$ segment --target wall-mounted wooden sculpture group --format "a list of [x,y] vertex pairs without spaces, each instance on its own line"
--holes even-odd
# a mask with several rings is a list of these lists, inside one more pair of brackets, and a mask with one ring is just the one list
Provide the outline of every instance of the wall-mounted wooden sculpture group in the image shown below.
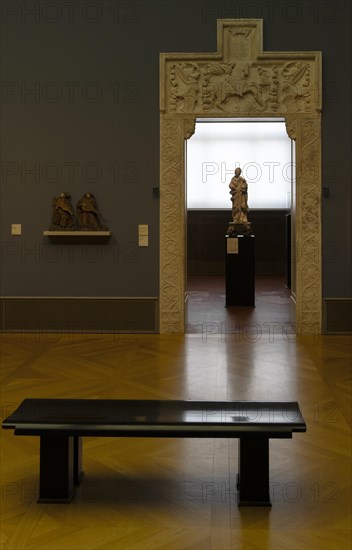
[[76,203],[76,214],[72,205],[71,194],[67,192],[63,192],[58,196],[53,198],[52,205],[53,210],[50,231],[107,231],[110,229],[101,223],[100,219],[101,215],[98,209],[97,202],[95,196],[89,192],[85,193],[81,199]]

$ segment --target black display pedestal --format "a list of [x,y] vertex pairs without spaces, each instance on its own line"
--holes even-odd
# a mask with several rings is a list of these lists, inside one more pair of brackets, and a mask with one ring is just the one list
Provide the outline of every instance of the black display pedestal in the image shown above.
[[286,287],[291,290],[291,215],[290,213],[286,215]]
[[226,234],[225,238],[226,274],[226,300],[225,307],[232,306],[248,306],[255,307],[255,239],[254,235],[239,235],[236,237],[230,237]]

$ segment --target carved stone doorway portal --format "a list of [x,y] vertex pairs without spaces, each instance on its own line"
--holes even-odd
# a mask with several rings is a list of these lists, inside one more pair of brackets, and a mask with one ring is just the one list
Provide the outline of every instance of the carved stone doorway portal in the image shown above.
[[293,257],[296,273],[296,334],[321,333],[322,287],[321,242],[321,52],[262,52],[262,19],[218,19],[218,53],[161,54],[160,93],[161,126],[160,145],[160,333],[185,333],[186,251],[185,149],[185,140],[193,136],[196,118],[231,117],[284,117],[289,137],[296,141],[296,216]]

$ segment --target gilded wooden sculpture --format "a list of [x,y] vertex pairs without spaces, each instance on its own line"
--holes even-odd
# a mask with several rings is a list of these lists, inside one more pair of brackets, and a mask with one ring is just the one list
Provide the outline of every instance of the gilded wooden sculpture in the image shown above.
[[248,188],[247,181],[241,175],[242,171],[240,167],[236,167],[234,176],[231,180],[229,186],[232,205],[232,220],[227,231],[228,235],[232,236],[238,234],[249,234],[251,231],[251,225],[247,218],[249,209],[248,206]]
[[52,218],[52,222],[50,228],[51,231],[55,231],[74,230],[76,226],[73,207],[71,201],[71,197],[70,193],[66,192],[62,192],[59,196],[53,198],[52,205],[53,209]]
[[100,231],[104,231],[108,230],[107,226],[101,224],[100,219],[100,214],[98,208],[97,202],[95,197],[92,193],[87,192],[83,196],[77,203],[76,208],[76,213],[79,230]]
[[110,229],[101,223],[100,218],[100,214],[95,196],[91,193],[87,192],[83,196],[77,203],[76,208],[76,216],[72,205],[71,194],[67,192],[62,192],[58,196],[53,198],[52,203],[53,210],[52,217],[52,222],[49,231],[54,232],[68,231],[72,232],[103,231],[107,231]]

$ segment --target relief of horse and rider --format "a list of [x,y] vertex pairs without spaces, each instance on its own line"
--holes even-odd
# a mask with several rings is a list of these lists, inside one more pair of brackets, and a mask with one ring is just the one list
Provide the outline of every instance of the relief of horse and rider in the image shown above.
[[297,112],[304,111],[309,108],[310,88],[310,64],[300,62],[292,62],[279,65],[251,63],[244,61],[229,63],[212,63],[198,64],[186,62],[172,65],[170,72],[172,106],[175,111],[188,113],[196,111],[201,102],[203,109],[212,112],[216,111],[225,112],[245,110],[249,112],[276,111],[279,107],[287,112]]

